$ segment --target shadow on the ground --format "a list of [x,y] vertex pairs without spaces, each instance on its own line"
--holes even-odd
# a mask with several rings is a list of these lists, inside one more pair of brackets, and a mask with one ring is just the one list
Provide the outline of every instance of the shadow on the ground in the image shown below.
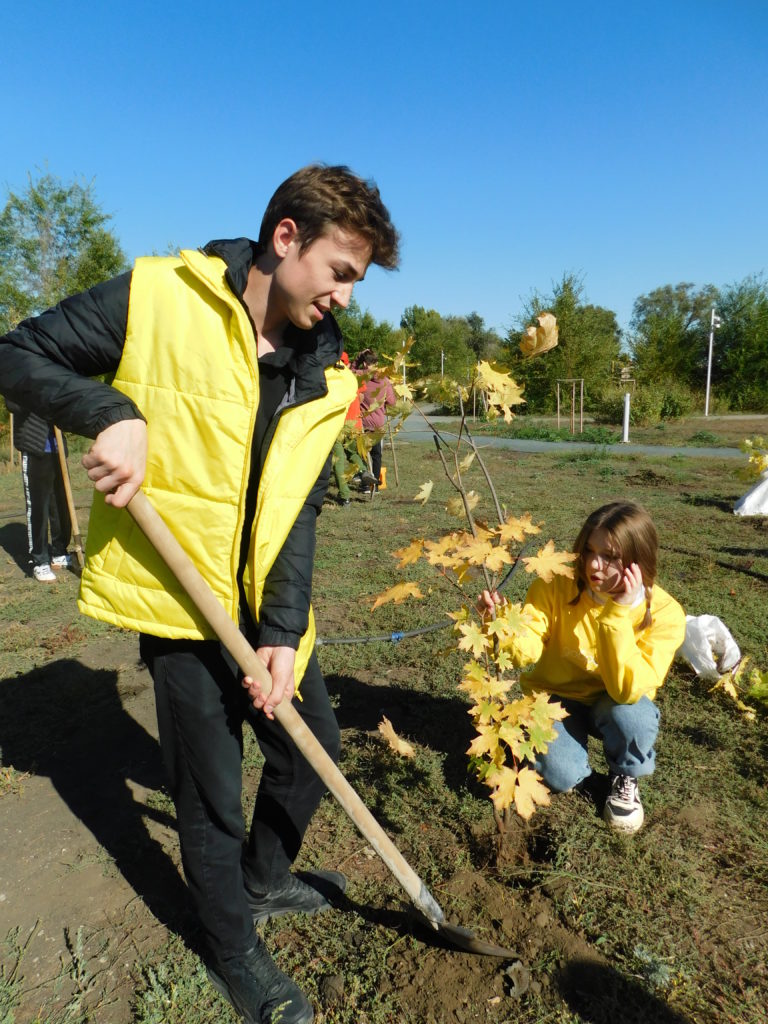
[[586,1024],[615,1024],[620,1021],[624,1024],[690,1024],[689,1019],[671,1008],[661,999],[651,994],[645,986],[602,963],[586,960],[571,960],[558,976],[558,986],[561,994],[571,1010],[577,1013]]
[[[731,548],[724,548],[723,551],[727,554],[740,555],[747,560],[741,564],[714,557],[714,553],[708,557],[716,565],[727,570],[749,576],[761,582],[768,582],[768,574],[751,568],[755,558],[765,554],[757,549]],[[688,549],[666,546],[667,551],[698,559],[702,557],[702,551],[695,552]]]
[[138,802],[129,788],[129,780],[149,789],[159,789],[163,780],[159,743],[123,708],[117,686],[118,674],[112,670],[94,670],[73,659],[63,659],[0,683],[0,760],[19,771],[49,778],[62,799],[113,859],[116,866],[158,920],[168,928],[178,933],[191,948],[200,948],[186,888],[173,862],[149,833],[142,818],[149,817],[167,826],[176,827],[173,817]]
[[19,568],[27,575],[30,571],[30,564],[28,538],[25,526],[18,522],[12,522],[0,527],[0,546],[16,563]]
[[419,744],[445,754],[444,771],[446,784],[459,789],[467,783],[467,760],[465,752],[475,734],[468,712],[468,704],[459,697],[449,697],[424,693],[394,684],[383,686],[365,683],[355,678],[336,674],[327,676],[326,683],[330,695],[337,698],[336,715],[340,728],[376,732],[383,716],[388,718],[399,735],[412,738]]

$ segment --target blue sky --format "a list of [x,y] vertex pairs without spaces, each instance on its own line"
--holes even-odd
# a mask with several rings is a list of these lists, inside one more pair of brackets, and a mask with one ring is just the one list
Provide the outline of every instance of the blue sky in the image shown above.
[[411,303],[458,315],[476,311],[500,331],[512,326],[533,289],[545,292],[568,271],[582,276],[587,300],[615,310],[624,327],[637,296],[665,283],[728,284],[768,269],[768,4],[763,0],[668,0],[664,3],[457,2],[317,3],[256,0],[248,4],[132,0],[130,5],[41,0],[2,12],[0,185],[23,189],[28,171],[44,167],[61,177],[93,179],[96,194],[129,256],[201,244],[213,237],[257,234],[263,208],[275,186],[299,166],[312,161],[341,162],[376,180],[403,238],[402,268],[392,275],[373,267],[356,293],[362,307],[394,323]]

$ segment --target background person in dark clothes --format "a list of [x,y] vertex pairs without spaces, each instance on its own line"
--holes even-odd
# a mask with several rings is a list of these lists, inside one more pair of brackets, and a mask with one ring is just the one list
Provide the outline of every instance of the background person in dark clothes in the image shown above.
[[14,444],[21,455],[22,478],[25,498],[28,545],[33,578],[41,582],[56,582],[55,570],[70,566],[71,558],[67,551],[71,536],[71,522],[53,424],[12,402],[7,402],[9,410],[14,416]]

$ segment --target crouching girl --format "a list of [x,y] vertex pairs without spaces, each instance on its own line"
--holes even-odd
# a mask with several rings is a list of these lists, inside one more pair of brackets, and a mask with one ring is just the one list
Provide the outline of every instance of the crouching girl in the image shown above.
[[[589,735],[601,738],[611,778],[610,792],[603,811],[604,820],[615,830],[633,834],[643,825],[644,813],[638,790],[638,779],[653,773],[660,714],[654,700],[685,634],[685,615],[679,603],[656,584],[658,535],[647,511],[635,504],[620,500],[593,511],[582,527],[573,548],[578,557],[574,579],[556,575],[549,583],[537,578],[529,588],[523,608],[528,620],[525,632],[509,643],[514,662],[518,667],[532,666],[520,676],[524,692],[545,691],[561,702],[569,714],[563,721],[554,723],[558,736],[537,759],[535,767],[551,790],[566,793],[591,775],[587,746]],[[502,599],[484,590],[482,600],[489,609]]]

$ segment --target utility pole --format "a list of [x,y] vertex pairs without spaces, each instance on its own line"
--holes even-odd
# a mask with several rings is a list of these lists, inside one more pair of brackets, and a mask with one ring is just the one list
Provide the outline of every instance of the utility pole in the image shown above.
[[709,414],[711,373],[713,354],[714,331],[721,326],[721,319],[716,313],[714,305],[711,310],[711,317],[709,337],[708,359],[707,368],[705,406],[704,414],[706,418]]

